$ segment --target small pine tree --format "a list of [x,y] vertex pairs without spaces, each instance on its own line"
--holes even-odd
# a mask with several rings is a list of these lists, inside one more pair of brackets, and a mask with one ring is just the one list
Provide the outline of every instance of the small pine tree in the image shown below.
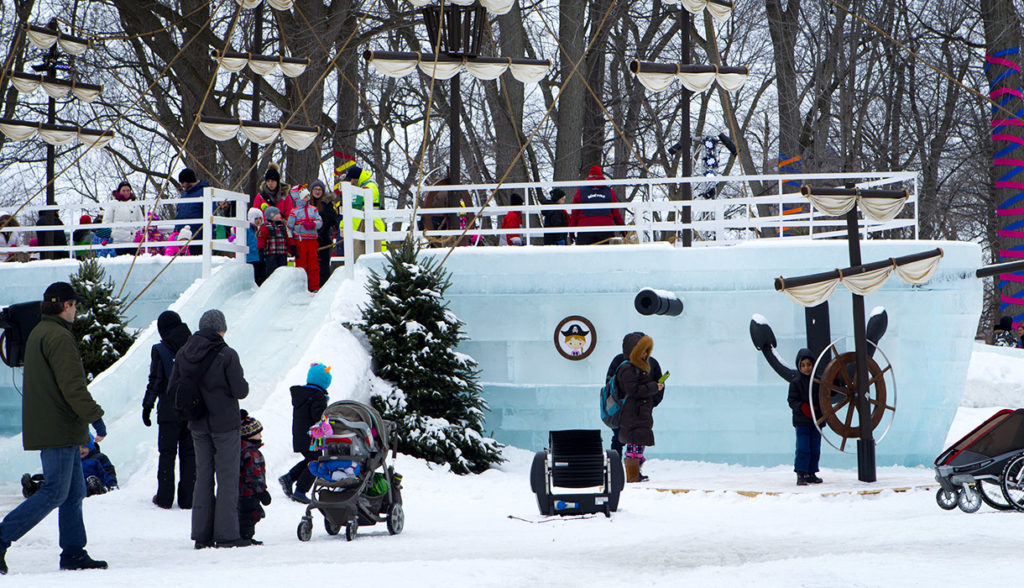
[[397,446],[401,452],[437,463],[447,463],[456,474],[479,473],[502,461],[500,443],[481,434],[486,404],[482,397],[475,362],[470,356],[456,352],[458,342],[466,339],[461,330],[463,323],[449,310],[443,296],[450,284],[448,274],[433,260],[419,261],[419,246],[409,238],[403,244],[388,249],[385,277],[372,272],[367,288],[371,303],[362,309],[362,326],[372,346],[372,355],[379,377],[392,383],[392,387],[372,393],[371,403],[385,418],[398,423]]
[[96,259],[82,259],[76,273],[70,276],[70,281],[76,292],[86,300],[79,305],[72,331],[79,343],[79,348],[87,378],[90,382],[119,359],[132,345],[137,335],[126,331],[126,320],[123,314],[124,299],[114,296],[114,283],[107,278],[104,270]]

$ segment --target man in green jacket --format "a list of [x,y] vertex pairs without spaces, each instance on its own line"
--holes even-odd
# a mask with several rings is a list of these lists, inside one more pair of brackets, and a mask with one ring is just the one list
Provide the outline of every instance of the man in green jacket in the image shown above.
[[96,429],[96,441],[101,441],[106,433],[102,419],[103,411],[87,390],[86,379],[77,344],[70,330],[81,299],[67,282],[55,282],[46,289],[41,307],[41,320],[31,332],[26,344],[23,390],[23,445],[26,450],[39,450],[45,482],[41,488],[8,514],[0,524],[0,574],[6,574],[8,569],[5,559],[7,548],[41,521],[55,508],[59,508],[60,569],[67,570],[107,568],[107,562],[94,560],[85,552],[86,536],[82,513],[82,499],[87,495],[78,446],[89,443],[89,423]]

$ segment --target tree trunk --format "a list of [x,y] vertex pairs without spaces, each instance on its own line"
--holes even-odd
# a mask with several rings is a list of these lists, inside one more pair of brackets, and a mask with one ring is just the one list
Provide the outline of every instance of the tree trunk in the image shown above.
[[608,19],[604,18],[611,5],[611,0],[590,0],[590,37],[588,41],[590,49],[585,60],[587,74],[586,79],[590,90],[584,89],[584,102],[582,126],[582,145],[581,162],[585,168],[595,164],[604,166],[603,155],[606,128],[605,113],[599,100],[607,99],[604,90],[606,74],[606,52],[613,16],[609,15]]
[[[1023,43],[1020,20],[1011,0],[982,0],[980,4],[984,23],[987,67],[985,71],[990,87],[990,97],[1002,106],[992,112],[992,137],[997,151],[991,171],[997,206],[999,261],[1015,261],[1024,255],[1024,209],[1024,184],[1018,174],[1024,169],[1024,152],[1020,149],[1024,140],[1024,127],[1019,126],[1019,113],[1024,105],[1021,92],[1022,85],[1020,48]],[[1024,321],[1024,283],[1012,280],[998,281],[1000,298],[1000,314],[1012,316],[1015,325]]]
[[[559,5],[559,41],[565,50],[559,52],[559,78],[561,86],[561,92],[557,107],[555,159],[553,163],[555,180],[565,180],[580,179],[582,171],[581,159],[583,110],[580,106],[583,102],[586,90],[582,82],[586,75],[585,64],[581,60],[585,46],[584,41],[584,19],[586,0],[562,0]],[[573,73],[573,65],[580,60],[577,72]]]

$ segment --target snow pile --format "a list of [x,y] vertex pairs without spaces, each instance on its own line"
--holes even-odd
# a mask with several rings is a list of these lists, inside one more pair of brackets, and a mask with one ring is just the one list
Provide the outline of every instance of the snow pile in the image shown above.
[[1006,407],[1017,408],[1024,407],[1024,349],[1006,348],[976,343],[970,361],[964,395],[961,401],[961,407]]

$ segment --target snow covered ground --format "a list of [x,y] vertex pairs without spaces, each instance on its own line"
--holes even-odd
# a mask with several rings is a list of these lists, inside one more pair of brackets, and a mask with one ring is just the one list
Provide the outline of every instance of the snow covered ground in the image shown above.
[[[652,481],[626,488],[614,517],[540,518],[527,478],[532,454],[515,448],[506,450],[507,464],[478,476],[460,477],[406,456],[399,456],[396,467],[404,476],[405,532],[391,537],[382,525],[362,529],[354,542],[326,535],[318,514],[311,542],[299,543],[294,533],[304,507],[286,500],[275,483],[270,487],[275,499],[256,534],[266,545],[236,550],[192,550],[188,511],[156,509],[149,501],[155,485],[155,454],[115,492],[85,501],[90,554],[109,560],[110,570],[93,572],[58,572],[57,516],[50,516],[7,552],[11,573],[0,581],[6,586],[78,586],[85,582],[107,586],[174,585],[282,586],[291,583],[380,583],[398,586],[714,586],[934,586],[971,574],[990,578],[1011,577],[1019,568],[1020,531],[1024,513],[994,511],[986,507],[974,514],[941,511],[936,504],[930,468],[878,468],[878,484],[857,483],[855,471],[825,470],[821,486],[798,489],[788,468],[757,468],[652,459],[645,468]],[[985,403],[997,397],[1003,405],[1020,405],[1022,397],[1012,393],[1024,383],[1024,358],[978,345],[973,356],[964,403],[950,432],[950,443],[998,409]],[[281,474],[292,461],[273,432],[286,421],[264,413],[271,445],[266,451],[271,477]],[[20,501],[19,488],[8,483],[0,488],[0,512],[6,512]],[[661,492],[658,488],[690,489],[684,493]],[[738,491],[772,492],[751,497]]]

